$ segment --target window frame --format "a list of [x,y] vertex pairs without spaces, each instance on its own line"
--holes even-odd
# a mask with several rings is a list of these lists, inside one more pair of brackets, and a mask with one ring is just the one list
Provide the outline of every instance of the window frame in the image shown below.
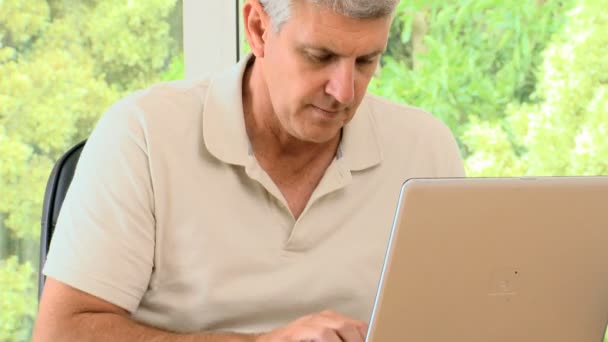
[[[218,1],[183,0],[184,61],[185,67],[184,76],[185,80],[196,80],[210,76],[233,65],[239,60],[240,48],[239,20],[240,0],[226,1],[227,0]],[[210,26],[214,30],[208,30]]]

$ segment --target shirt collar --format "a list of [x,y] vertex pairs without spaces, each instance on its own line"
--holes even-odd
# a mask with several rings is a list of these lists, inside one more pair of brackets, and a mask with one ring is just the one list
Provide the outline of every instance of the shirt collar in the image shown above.
[[[207,92],[203,112],[203,134],[205,146],[212,155],[226,163],[245,166],[252,155],[249,141],[245,127],[242,97],[242,82],[245,71],[253,55],[249,54],[233,67],[211,79]],[[352,120],[344,128],[343,134],[336,158],[352,171],[367,169],[380,163],[382,159],[381,147],[374,118],[373,108],[367,95],[362,102]]]
[[250,146],[245,127],[242,97],[242,82],[244,74],[251,56],[249,55],[226,71],[212,78],[208,88],[203,110],[203,132],[204,142],[209,152],[217,158],[229,164],[245,165],[250,155]]
[[366,95],[360,105],[352,120],[344,127],[342,139],[339,149],[339,157],[351,171],[358,171],[373,167],[382,162],[382,150],[379,137],[372,104],[368,95]]

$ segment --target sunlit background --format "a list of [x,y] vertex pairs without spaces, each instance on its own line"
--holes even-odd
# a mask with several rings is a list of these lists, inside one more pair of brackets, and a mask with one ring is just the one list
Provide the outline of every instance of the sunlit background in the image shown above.
[[[608,175],[608,60],[605,52],[608,45],[608,0],[527,0],[518,2],[507,0],[443,0],[427,1],[403,0],[398,8],[388,50],[369,90],[395,101],[423,108],[443,120],[456,135],[470,176],[569,175]],[[96,121],[109,105],[128,93],[161,81],[180,79],[184,76],[182,25],[182,1],[170,0],[0,0],[0,341],[29,341],[37,306],[36,277],[38,270],[40,218],[45,184],[55,160],[70,146],[87,137]]]

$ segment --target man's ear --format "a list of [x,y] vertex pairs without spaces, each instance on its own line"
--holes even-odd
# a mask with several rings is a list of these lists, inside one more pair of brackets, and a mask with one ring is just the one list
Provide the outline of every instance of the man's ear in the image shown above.
[[258,0],[247,0],[243,7],[243,22],[245,34],[252,53],[259,58],[264,57],[264,50],[267,38],[272,28],[270,22],[270,20],[263,7]]

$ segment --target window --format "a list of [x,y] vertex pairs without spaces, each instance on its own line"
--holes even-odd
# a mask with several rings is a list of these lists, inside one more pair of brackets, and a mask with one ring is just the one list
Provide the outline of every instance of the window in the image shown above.
[[455,134],[459,142],[469,176],[574,175],[591,175],[608,174],[608,164],[603,156],[608,154],[608,141],[604,138],[608,130],[608,95],[606,85],[608,61],[605,55],[607,20],[597,18],[606,1],[580,0],[557,0],[516,2],[500,0],[478,2],[464,0],[460,1],[400,1],[387,52],[383,59],[379,75],[371,85],[371,91],[400,102],[423,108],[443,120]]
[[182,47],[182,1],[171,0],[141,1],[108,0],[94,1],[60,0],[13,1],[0,1],[0,179],[0,341],[29,341],[33,322],[37,308],[37,281],[40,220],[43,195],[48,176],[55,161],[70,146],[87,137],[98,118],[110,104],[130,92],[159,81],[183,78],[184,65]]

